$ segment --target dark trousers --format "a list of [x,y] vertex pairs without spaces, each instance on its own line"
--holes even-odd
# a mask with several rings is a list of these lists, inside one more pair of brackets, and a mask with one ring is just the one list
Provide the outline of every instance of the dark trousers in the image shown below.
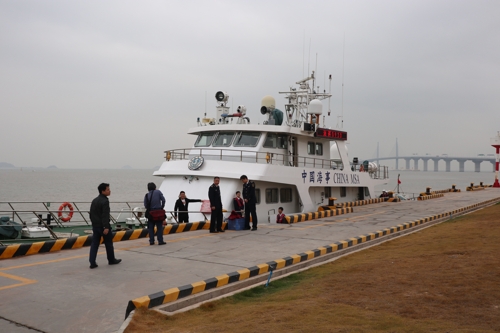
[[256,208],[255,204],[251,204],[247,203],[245,206],[245,227],[246,229],[250,229],[250,215],[252,218],[252,227],[256,229],[257,227],[258,220],[257,219]]
[[154,244],[155,240],[154,235],[155,237],[155,233],[154,229],[156,225],[156,234],[158,241],[158,243],[162,243],[164,242],[163,237],[163,221],[149,221],[148,219],[148,230],[149,234],[150,244]]
[[189,223],[189,214],[187,213],[179,213],[178,216],[178,223]]
[[222,208],[217,208],[214,210],[212,210],[211,216],[210,227],[210,231],[218,231],[222,230],[222,221],[223,217]]
[[112,262],[117,259],[115,259],[113,242],[113,234],[111,230],[108,231],[107,235],[103,234],[105,228],[97,227],[92,227],[93,232],[92,239],[90,248],[89,261],[91,265],[96,263],[96,259],[101,239],[102,236],[103,242],[105,246],[108,262]]

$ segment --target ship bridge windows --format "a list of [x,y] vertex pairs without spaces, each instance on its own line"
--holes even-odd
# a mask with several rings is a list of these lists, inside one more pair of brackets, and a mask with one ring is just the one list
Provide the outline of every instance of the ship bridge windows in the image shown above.
[[253,147],[257,146],[261,133],[259,132],[241,132],[237,137],[234,146]]
[[266,148],[274,148],[285,149],[287,148],[288,136],[284,134],[272,133],[267,133],[266,139],[263,146]]
[[197,147],[206,147],[210,146],[215,136],[216,132],[204,132],[199,135],[196,141],[194,146]]
[[315,142],[308,142],[307,145],[307,153],[310,155],[319,155],[319,156],[323,155],[323,143]]
[[218,133],[216,138],[213,143],[212,146],[217,147],[226,147],[230,146],[232,142],[235,135],[235,132],[226,132],[222,131]]
[[267,203],[277,203],[279,202],[278,189],[279,188],[267,188],[265,192],[266,202]]

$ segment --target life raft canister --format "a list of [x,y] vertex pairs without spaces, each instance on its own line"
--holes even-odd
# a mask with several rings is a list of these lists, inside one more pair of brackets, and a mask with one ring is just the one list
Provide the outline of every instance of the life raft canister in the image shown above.
[[[73,216],[73,207],[69,202],[65,202],[59,207],[58,216],[62,222],[66,222],[70,221]],[[67,216],[63,217],[63,210],[67,207],[69,210],[69,212]]]

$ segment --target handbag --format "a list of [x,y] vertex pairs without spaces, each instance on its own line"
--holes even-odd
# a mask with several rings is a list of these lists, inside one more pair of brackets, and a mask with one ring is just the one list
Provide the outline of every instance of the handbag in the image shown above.
[[164,209],[160,209],[162,210],[155,210],[149,211],[149,215],[150,215],[153,221],[163,221],[166,217],[166,213]]
[[[150,210],[151,203],[151,199],[154,192],[154,189],[153,192],[150,199],[149,197],[148,200],[148,206],[145,213],[145,217],[149,220],[147,221],[162,221],[166,219],[166,213],[164,209],[156,210]],[[147,196],[149,194],[146,194],[146,198]]]

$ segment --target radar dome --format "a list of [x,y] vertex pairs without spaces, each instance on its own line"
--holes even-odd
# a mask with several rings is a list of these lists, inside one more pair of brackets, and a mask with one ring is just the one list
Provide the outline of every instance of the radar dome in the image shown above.
[[321,101],[317,99],[312,99],[314,100],[311,100],[308,106],[308,114],[314,114],[319,115],[317,114],[322,114],[322,105]]

